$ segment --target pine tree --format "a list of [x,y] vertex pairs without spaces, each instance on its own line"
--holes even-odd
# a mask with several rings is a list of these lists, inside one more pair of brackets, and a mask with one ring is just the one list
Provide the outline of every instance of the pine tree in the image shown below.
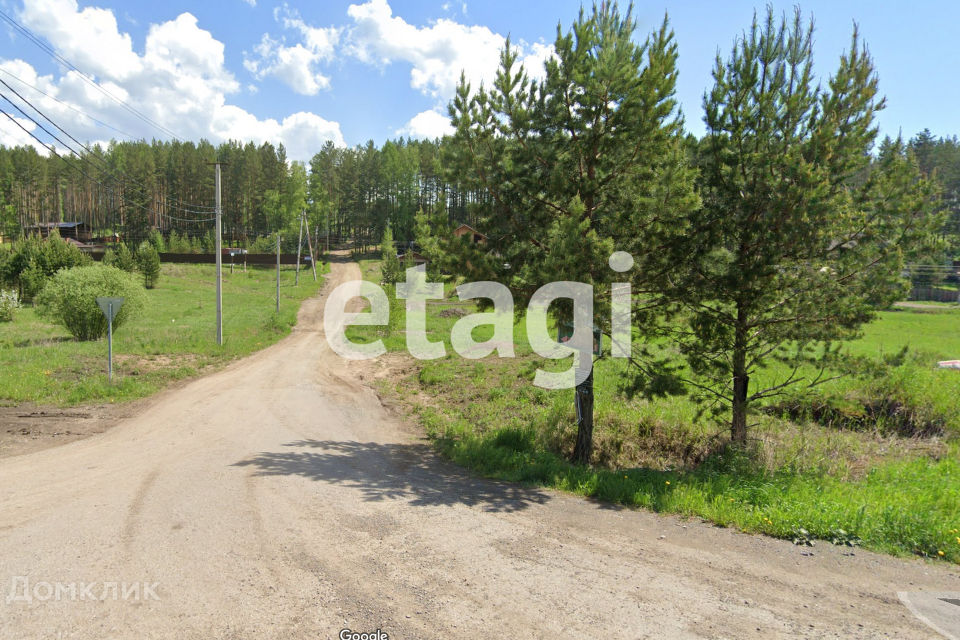
[[388,224],[382,236],[380,249],[382,262],[381,267],[382,281],[388,284],[395,284],[403,279],[402,267],[398,258],[390,225]]
[[[535,290],[547,283],[567,280],[595,286],[596,326],[607,326],[605,303],[610,283],[629,276],[638,285],[648,285],[647,277],[664,272],[658,238],[697,203],[684,157],[681,119],[674,96],[677,76],[677,49],[666,20],[641,45],[633,40],[637,26],[631,9],[623,16],[616,2],[604,2],[587,15],[583,10],[567,34],[558,29],[555,57],[546,62],[544,81],[534,83],[517,63],[517,51],[507,42],[493,86],[473,91],[463,76],[449,110],[456,131],[449,143],[447,162],[459,191],[478,194],[471,215],[490,242],[482,245],[453,240],[445,220],[432,223],[443,253],[457,263],[457,272],[478,280],[493,280],[509,285],[522,309]],[[581,390],[584,400],[573,459],[579,463],[589,463],[593,429],[592,374]],[[616,274],[608,267],[608,259],[616,249],[631,252],[639,265],[629,274]],[[569,320],[569,310],[559,309],[557,320]]]
[[[704,209],[691,218],[689,231],[676,241],[677,255],[695,256],[690,269],[674,274],[676,308],[684,322],[668,327],[667,334],[678,342],[700,389],[715,401],[720,412],[728,411],[732,442],[743,445],[748,439],[748,409],[755,403],[803,382],[810,386],[825,379],[802,374],[813,363],[823,373],[831,341],[853,338],[861,325],[904,293],[900,276],[904,253],[927,238],[938,222],[930,212],[935,190],[920,174],[901,141],[886,141],[873,163],[870,156],[877,134],[874,117],[884,106],[872,60],[855,29],[851,46],[823,90],[813,76],[812,24],[805,25],[797,9],[792,21],[776,20],[770,8],[764,22],[754,24],[737,43],[727,63],[718,58],[713,74],[715,85],[704,97],[706,135],[699,145]],[[775,358],[791,364],[792,374],[754,390],[755,373]]]
[[136,253],[136,258],[137,270],[143,275],[145,288],[150,289],[155,288],[159,280],[161,267],[160,257],[152,243],[144,242],[138,249]]
[[103,259],[103,263],[109,266],[113,266],[129,273],[133,273],[136,268],[136,261],[133,254],[125,243],[119,243],[114,249],[107,251]]

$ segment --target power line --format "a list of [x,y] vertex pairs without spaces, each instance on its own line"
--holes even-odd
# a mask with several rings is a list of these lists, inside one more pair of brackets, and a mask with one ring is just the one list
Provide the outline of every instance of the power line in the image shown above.
[[[145,197],[150,197],[159,207],[160,203],[156,198],[149,195],[150,188],[140,182],[122,170],[113,168],[106,159],[89,148],[78,140],[26,99],[1,78],[0,83],[9,90],[28,106],[79,146],[101,162],[108,173],[113,174],[118,173],[140,187]],[[202,215],[209,215],[210,211],[202,211],[166,204],[167,208],[186,213],[194,213]],[[195,205],[188,203],[184,203],[175,198],[169,198],[174,202],[183,205],[200,209],[211,209],[204,205]],[[22,114],[29,118],[51,136],[53,135],[15,105],[14,105]],[[93,166],[88,160],[61,141],[60,142],[81,158]],[[114,179],[116,175],[111,175]]]
[[100,125],[108,128],[135,141],[140,140],[140,138],[127,133],[88,115],[83,112],[34,86],[26,82],[14,75],[4,69],[0,68],[0,72],[21,83],[31,89],[71,110],[92,121]]
[[[47,146],[43,141],[32,132],[27,129],[11,114],[4,111],[3,114],[21,129],[46,148],[52,153],[86,178],[112,194],[117,196],[129,205],[136,206],[149,214],[154,212],[140,204],[131,201],[121,193],[119,193],[102,183],[85,172],[56,151],[54,145]],[[210,221],[215,218],[209,218],[202,220],[188,220],[197,223]],[[16,105],[1,93],[0,96],[16,108]],[[68,145],[63,145],[69,150],[73,152]],[[31,119],[36,125],[41,126]],[[59,140],[55,135],[53,138]]]
[[0,9],[0,17],[36,45],[66,67],[79,75],[82,79],[132,114],[162,132],[183,143],[183,140],[170,130],[151,119],[105,89],[89,77],[77,67],[48,47],[29,31]]

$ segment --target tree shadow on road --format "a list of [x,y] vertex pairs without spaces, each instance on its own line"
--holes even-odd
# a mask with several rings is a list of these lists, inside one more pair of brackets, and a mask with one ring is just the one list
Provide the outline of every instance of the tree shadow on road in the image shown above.
[[460,504],[492,512],[516,512],[535,504],[543,504],[549,500],[550,495],[539,489],[492,481],[470,476],[457,467],[438,458],[428,446],[421,444],[388,444],[335,441],[302,440],[282,445],[289,448],[321,450],[305,451],[264,452],[250,459],[239,462],[232,466],[255,467],[255,476],[297,476],[358,489],[367,501],[404,500],[415,506],[449,506]]

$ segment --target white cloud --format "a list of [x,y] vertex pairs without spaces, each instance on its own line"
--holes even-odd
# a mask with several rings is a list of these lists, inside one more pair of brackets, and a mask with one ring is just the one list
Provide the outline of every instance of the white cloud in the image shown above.
[[398,134],[419,139],[427,139],[432,140],[437,138],[441,138],[454,132],[450,119],[442,115],[435,110],[429,110],[420,113],[413,118],[403,127],[397,131]]
[[274,11],[274,18],[287,29],[295,29],[300,32],[304,40],[304,45],[313,53],[325,60],[332,58],[340,37],[340,29],[334,27],[324,28],[311,27],[304,22],[296,10],[292,10],[285,4],[281,7],[277,7]]
[[32,137],[29,132],[34,132],[37,128],[33,122],[24,118],[14,116],[12,121],[6,116],[0,116],[0,144],[9,147],[23,146],[32,147],[37,150],[40,154],[46,156],[49,152],[47,148]]
[[117,21],[112,11],[95,7],[88,7],[79,12],[76,0],[37,0],[24,3],[20,16],[23,24],[55,45],[56,51],[89,74],[115,79],[123,79],[142,71],[142,60],[133,52],[130,35],[119,33]]
[[256,5],[256,0],[243,0],[252,7],[255,7]]
[[252,59],[245,56],[244,65],[258,80],[271,75],[298,93],[305,95],[316,95],[321,90],[329,87],[330,81],[328,77],[317,71],[317,65],[322,61],[332,59],[339,36],[339,30],[335,28],[317,28],[307,25],[296,11],[285,5],[274,10],[274,18],[286,29],[298,30],[303,41],[292,46],[287,46],[285,40],[275,40],[266,33],[254,50],[260,59]]
[[[339,145],[345,144],[338,124],[311,113],[296,113],[281,120],[261,119],[227,102],[227,96],[240,92],[242,87],[224,65],[224,45],[198,26],[196,18],[187,12],[173,20],[149,27],[142,55],[135,53],[130,35],[119,32],[116,19],[111,11],[89,7],[80,11],[75,0],[31,0],[20,15],[22,22],[37,35],[47,39],[56,51],[98,80],[104,90],[183,139],[194,140],[205,138],[216,144],[231,138],[244,141],[283,143],[291,159],[306,160],[328,139]],[[0,68],[92,117],[137,136],[163,138],[169,137],[135,116],[72,71],[58,76],[39,76],[32,66],[20,60],[0,60]],[[118,135],[61,104],[39,95],[31,89],[17,86],[18,91],[80,140],[100,140]],[[305,55],[295,46],[289,52],[276,58],[277,72],[318,91],[323,81],[314,76],[309,80],[297,77],[298,57]],[[6,128],[1,128],[0,141],[5,141]]]
[[[453,96],[462,71],[475,86],[481,81],[489,83],[494,79],[499,62],[499,55],[506,41],[504,37],[483,26],[469,26],[447,19],[438,20],[430,26],[419,28],[394,15],[387,0],[368,0],[365,4],[349,6],[348,14],[354,23],[349,35],[345,50],[363,62],[384,66],[398,60],[412,64],[411,85],[426,95],[442,100],[449,100]],[[539,43],[529,45],[521,41],[517,44],[519,53],[528,75],[540,78],[543,74],[542,62],[554,52],[552,46]],[[466,4],[461,7],[466,13]]]

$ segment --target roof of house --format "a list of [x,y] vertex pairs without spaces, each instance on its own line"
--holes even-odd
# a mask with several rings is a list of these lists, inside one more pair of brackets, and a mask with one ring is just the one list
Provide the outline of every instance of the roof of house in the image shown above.
[[46,228],[50,229],[55,228],[61,228],[70,229],[85,225],[83,221],[79,221],[77,222],[49,222],[30,225],[29,228]]
[[485,238],[487,238],[487,236],[481,232],[478,231],[466,223],[462,223],[454,230],[457,231],[463,228],[467,228],[472,232]]

